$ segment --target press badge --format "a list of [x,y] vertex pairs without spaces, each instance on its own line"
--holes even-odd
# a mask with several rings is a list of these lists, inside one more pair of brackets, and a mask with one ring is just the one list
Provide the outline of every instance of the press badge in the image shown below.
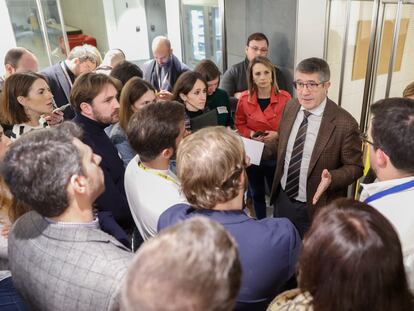
[[228,110],[226,106],[219,106],[221,107],[217,107],[218,114],[221,114],[228,113]]

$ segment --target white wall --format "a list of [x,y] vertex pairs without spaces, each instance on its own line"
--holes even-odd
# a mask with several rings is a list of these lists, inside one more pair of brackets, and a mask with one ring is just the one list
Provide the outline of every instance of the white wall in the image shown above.
[[171,42],[171,47],[172,45],[174,55],[182,60],[181,37],[181,28],[180,9],[179,0],[165,0],[165,4],[167,15],[166,13],[167,25],[168,37]]
[[[103,0],[104,12],[104,21],[106,24],[108,43],[109,48],[119,48],[123,50],[128,60],[133,61],[145,60],[149,58],[149,50],[147,24],[145,9],[145,0],[139,0],[127,1],[123,0]],[[126,3],[128,3],[128,8],[126,8]]]
[[318,57],[323,58],[324,50],[325,28],[326,6],[326,0],[298,0],[297,7],[297,18],[296,41],[295,60],[295,64],[306,58],[313,57]]
[[1,60],[0,69],[0,76],[4,75],[4,69],[3,62],[5,55],[10,48],[16,47],[16,42],[9,15],[6,3],[6,0],[0,0],[0,27],[1,31],[0,48],[0,62]]
[[103,53],[108,50],[108,40],[105,19],[104,9],[102,0],[72,0],[68,1],[60,1],[62,9],[65,24],[82,29],[83,34],[89,35],[95,37],[97,41],[97,48]]

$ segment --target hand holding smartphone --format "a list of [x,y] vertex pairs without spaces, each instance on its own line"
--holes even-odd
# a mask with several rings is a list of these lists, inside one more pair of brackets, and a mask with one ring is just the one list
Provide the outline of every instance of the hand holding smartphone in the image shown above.
[[256,131],[252,136],[252,138],[256,138],[261,136],[265,136],[269,134],[268,133],[261,131]]
[[70,106],[70,103],[66,103],[68,104],[62,105],[62,106],[57,108],[53,110],[53,113],[60,111],[64,111],[66,108]]

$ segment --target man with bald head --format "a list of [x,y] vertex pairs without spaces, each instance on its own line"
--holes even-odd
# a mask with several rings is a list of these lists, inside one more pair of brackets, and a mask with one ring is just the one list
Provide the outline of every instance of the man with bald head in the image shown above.
[[38,61],[35,55],[28,50],[22,47],[17,47],[9,50],[6,54],[4,60],[5,72],[4,77],[0,77],[0,92],[3,87],[4,80],[15,73],[38,72]]
[[152,43],[152,50],[154,58],[143,65],[144,79],[151,83],[160,93],[159,95],[160,99],[170,99],[172,96],[171,92],[175,83],[181,74],[189,69],[188,66],[181,62],[177,57],[173,55],[173,49],[172,51],[170,40],[163,36],[156,36]]

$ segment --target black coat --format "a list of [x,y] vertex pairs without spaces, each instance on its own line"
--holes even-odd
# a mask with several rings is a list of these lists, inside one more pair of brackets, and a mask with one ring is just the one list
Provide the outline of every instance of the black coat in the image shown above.
[[81,115],[77,114],[72,121],[81,126],[84,131],[82,142],[90,146],[94,153],[102,157],[100,165],[104,173],[105,185],[105,190],[103,194],[96,199],[95,205],[98,210],[99,221],[102,230],[113,236],[125,245],[129,247],[129,239],[126,233],[132,228],[134,223],[127,200],[124,185],[124,175],[125,171],[123,162],[120,158],[116,149],[103,129],[108,126],[100,123]]

